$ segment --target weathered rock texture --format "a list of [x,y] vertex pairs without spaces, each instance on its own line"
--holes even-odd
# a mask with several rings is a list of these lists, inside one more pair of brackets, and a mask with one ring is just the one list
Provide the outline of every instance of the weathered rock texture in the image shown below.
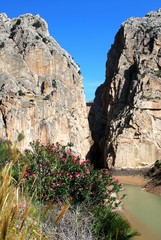
[[82,82],[82,77],[80,73],[80,69],[69,54],[59,46],[59,45],[49,34],[47,24],[39,15],[35,15],[27,14],[15,19],[9,19],[5,14],[1,14],[0,17],[0,138],[6,138],[17,144],[22,148],[28,146],[29,142],[37,138],[45,142],[59,142],[64,145],[71,141],[74,145],[74,150],[83,157],[88,151],[90,146],[89,142],[90,138],[86,110],[85,97]]
[[95,150],[100,157],[100,163],[104,165],[108,164],[109,166],[112,164],[119,168],[128,167],[140,167],[150,165],[157,160],[161,158],[161,9],[156,12],[151,12],[142,18],[132,18],[123,23],[115,38],[115,40],[108,54],[108,59],[106,65],[106,79],[103,85],[98,88],[96,92],[96,98],[89,117],[92,134],[95,144]]

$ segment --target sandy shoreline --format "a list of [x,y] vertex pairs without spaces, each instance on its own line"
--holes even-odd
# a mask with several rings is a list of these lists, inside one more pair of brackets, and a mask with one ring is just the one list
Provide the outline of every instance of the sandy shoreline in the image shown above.
[[116,177],[119,181],[120,183],[125,184],[137,185],[142,187],[146,189],[145,190],[159,196],[161,196],[161,171],[160,174],[160,180],[149,178],[148,179],[147,174],[149,170],[148,168],[145,168],[141,169],[118,169],[111,171],[111,174]]
[[147,171],[147,169],[117,169],[119,170],[114,170],[112,171],[112,175],[116,177],[119,181],[119,182],[123,184],[127,184],[136,185],[144,187],[148,180],[145,178],[145,174]]
[[128,184],[141,186],[143,187],[146,183],[146,181],[143,176],[120,176],[114,175],[119,181],[120,183],[124,184]]

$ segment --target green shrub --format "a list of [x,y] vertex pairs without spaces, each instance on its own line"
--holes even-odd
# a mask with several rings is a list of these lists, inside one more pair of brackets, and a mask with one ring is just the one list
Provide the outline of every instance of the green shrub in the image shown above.
[[11,38],[14,39],[12,38],[16,35],[16,31],[12,31],[10,34],[9,38]]
[[0,42],[0,49],[4,48],[5,45],[4,42]]
[[19,96],[25,96],[25,93],[21,90],[18,91]]
[[161,160],[157,160],[154,164],[155,167],[160,168],[161,168]]
[[46,37],[43,37],[42,40],[45,44],[49,41],[48,40]]
[[16,26],[15,23],[11,29],[11,33],[12,32],[16,30]]
[[93,227],[92,231],[97,240],[116,240],[114,239],[121,240],[126,240],[131,239],[136,236],[139,236],[139,233],[131,228],[131,227],[128,221],[121,215],[118,213],[110,211],[112,210],[108,207],[100,207],[100,206],[96,208],[94,215],[95,218]]
[[0,143],[0,167],[6,166],[5,165],[6,163],[11,161],[12,159],[13,161],[13,155],[12,144],[11,142],[7,140],[2,140],[1,138]]
[[17,19],[16,23],[14,24],[16,25],[20,25],[21,23],[21,19]]
[[33,26],[36,28],[38,28],[42,26],[41,22],[38,20],[37,21],[33,23]]
[[[18,179],[16,180],[21,181],[24,186],[31,194],[36,188],[37,194],[37,200],[45,202],[51,200],[53,200],[61,205],[64,201],[68,200],[70,203],[75,204],[83,202],[89,203],[94,206],[100,204],[104,205],[107,204],[114,208],[114,204],[116,198],[111,197],[111,192],[118,192],[122,186],[108,173],[110,172],[106,169],[98,170],[94,170],[89,161],[84,159],[81,163],[79,157],[74,155],[70,150],[69,146],[62,146],[57,143],[56,145],[52,144],[44,145],[37,141],[31,143],[31,149],[25,149],[25,155],[18,160],[20,172],[26,164],[27,168],[23,178],[24,179]],[[16,174],[16,167],[15,169],[15,178],[19,177],[17,172]],[[105,202],[108,197],[108,203]]]
[[38,40],[41,38],[38,36],[38,35],[34,38]]
[[18,142],[22,141],[25,137],[24,133],[22,132],[20,133],[19,133],[17,138]]
[[45,100],[50,100],[50,94],[48,95],[47,95],[42,99]]
[[53,88],[57,88],[56,80],[54,78],[52,81],[52,86]]
[[161,70],[156,70],[155,72],[154,70],[154,75],[158,77],[161,77]]

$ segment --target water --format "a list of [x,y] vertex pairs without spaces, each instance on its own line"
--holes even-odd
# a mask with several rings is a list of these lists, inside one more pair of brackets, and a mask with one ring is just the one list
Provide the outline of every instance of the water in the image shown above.
[[141,233],[141,236],[134,239],[138,240],[161,240],[161,197],[159,197],[151,193],[144,191],[138,186],[130,185],[126,185],[125,183],[125,192],[127,196],[124,201],[125,203],[125,210],[127,213],[127,217],[133,227]]

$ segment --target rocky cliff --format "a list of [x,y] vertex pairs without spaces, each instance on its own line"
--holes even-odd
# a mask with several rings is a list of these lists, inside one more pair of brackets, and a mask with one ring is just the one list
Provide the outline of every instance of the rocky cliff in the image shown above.
[[68,53],[60,47],[58,43],[49,35],[47,23],[37,15],[26,14],[15,19],[9,19],[5,14],[1,14],[0,17],[0,138],[8,139],[17,144],[21,148],[27,147],[30,141],[38,138],[44,142],[59,142],[64,145],[70,142],[74,144],[73,150],[84,157],[88,151],[90,146],[89,142],[90,138],[89,130],[86,111],[85,97],[82,82],[82,78],[79,67]]
[[124,22],[116,35],[114,43],[109,51],[106,66],[106,79],[103,85],[98,88],[96,92],[96,96],[89,118],[95,147],[92,153],[94,158],[95,154],[100,156],[99,165],[113,165],[118,168],[129,167],[140,167],[150,165],[157,160],[161,158],[161,9],[156,12],[151,12],[142,18],[131,18]]

